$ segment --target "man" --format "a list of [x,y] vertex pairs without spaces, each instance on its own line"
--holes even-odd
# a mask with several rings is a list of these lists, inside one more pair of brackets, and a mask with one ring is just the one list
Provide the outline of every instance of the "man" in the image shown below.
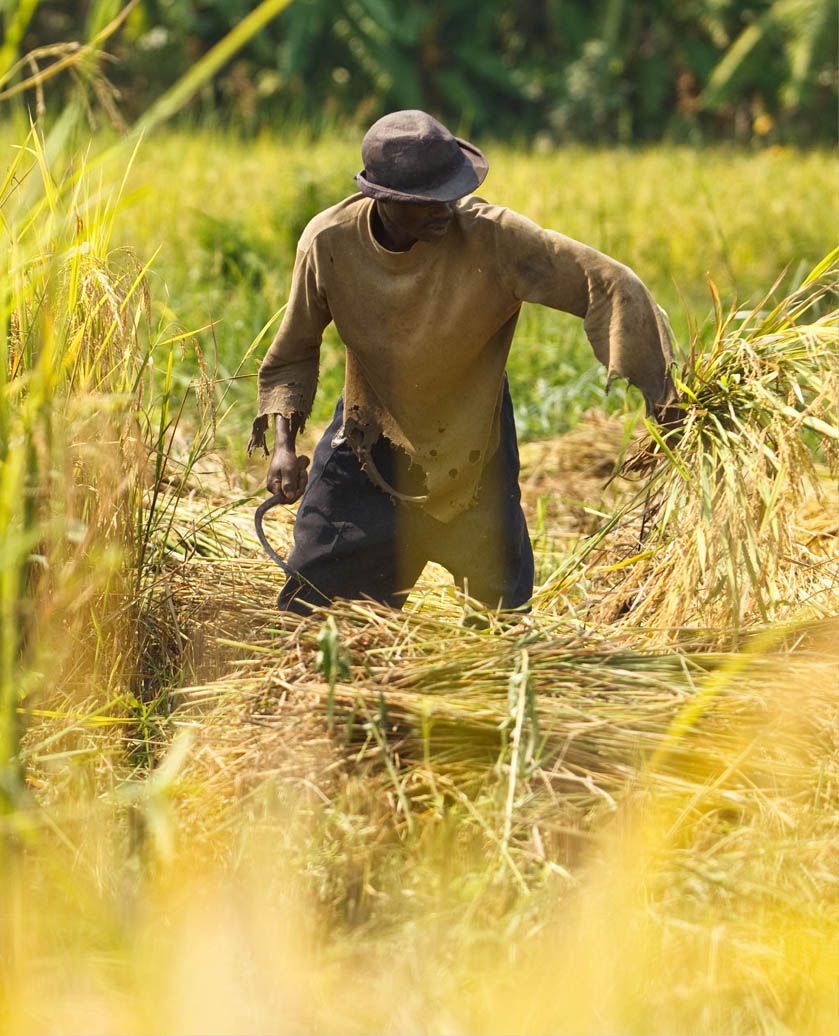
[[[594,250],[472,195],[489,170],[483,153],[422,111],[401,111],[383,117],[364,135],[358,193],[313,218],[300,239],[287,310],[259,371],[258,412],[250,447],[263,446],[270,416],[276,431],[266,486],[290,503],[301,497],[289,565],[297,576],[286,583],[278,600],[279,608],[303,613],[334,598],[369,597],[399,608],[428,560],[442,563],[471,597],[492,608],[525,609],[533,590],[533,555],[520,503],[518,449],[505,367],[522,301],[537,302],[581,317],[593,350],[612,378],[625,377],[642,391],[650,414],[658,415],[676,399],[668,367],[674,358],[659,308],[633,271]],[[346,347],[346,381],[332,422],[315,450],[311,475],[307,478],[308,459],[296,456],[295,439],[311,410],[317,381],[321,335],[331,319]]]

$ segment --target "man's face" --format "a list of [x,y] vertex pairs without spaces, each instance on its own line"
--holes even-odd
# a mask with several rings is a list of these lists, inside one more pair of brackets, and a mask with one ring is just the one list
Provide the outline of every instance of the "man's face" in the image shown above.
[[454,202],[411,203],[379,200],[377,204],[383,221],[391,230],[396,230],[402,237],[412,237],[417,240],[429,242],[437,240],[447,232],[454,218]]

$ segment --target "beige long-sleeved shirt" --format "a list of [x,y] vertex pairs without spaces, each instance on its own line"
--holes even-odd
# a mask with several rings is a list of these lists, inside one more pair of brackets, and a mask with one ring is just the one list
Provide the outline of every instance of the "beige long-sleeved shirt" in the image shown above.
[[669,368],[674,356],[661,312],[643,283],[629,268],[568,237],[540,227],[519,214],[471,196],[456,203],[455,217],[445,236],[433,242],[416,242],[407,252],[393,253],[380,246],[371,231],[372,200],[358,193],[313,218],[300,239],[288,305],[280,327],[260,367],[258,383],[258,413],[251,445],[263,445],[268,414],[309,415],[316,389],[322,333],[331,319],[347,349],[343,433],[368,471],[374,472],[368,450],[381,434],[403,449],[426,476],[422,507],[438,520],[447,521],[473,503],[482,469],[497,447],[504,371],[522,301],[536,302],[580,316],[597,359],[607,367],[609,378],[624,377],[643,392],[649,414],[675,399]]

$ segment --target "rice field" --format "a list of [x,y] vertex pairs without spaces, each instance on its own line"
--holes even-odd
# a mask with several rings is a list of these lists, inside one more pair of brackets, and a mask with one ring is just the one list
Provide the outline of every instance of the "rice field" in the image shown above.
[[[243,453],[258,353],[284,297],[296,235],[311,213],[342,194],[355,167],[355,141],[262,138],[252,143],[170,132],[142,141],[137,150],[52,148],[33,133],[3,150],[0,338],[0,1029],[5,1032],[834,1032],[839,1024],[837,651],[839,581],[837,259],[828,213],[835,202],[835,156],[784,152],[527,152],[499,145],[486,194],[632,263],[669,310],[679,338],[683,423],[667,436],[641,419],[634,398],[614,389],[609,401],[572,320],[534,310],[525,314],[510,371],[524,440],[522,490],[538,562],[534,613],[514,624],[470,625],[476,607],[430,565],[401,614],[358,602],[290,621],[273,608],[280,576],[260,552],[251,521],[264,471]],[[341,381],[338,342],[328,341],[314,438]],[[281,551],[289,545],[294,513],[286,508],[267,524]]]
[[[724,299],[748,310],[782,277],[779,298],[799,285],[805,274],[835,246],[839,224],[839,160],[826,150],[804,153],[778,148],[751,153],[722,148],[693,151],[669,146],[637,151],[570,148],[547,152],[484,141],[492,165],[481,194],[632,265],[668,312],[677,338],[686,345],[696,330],[709,342],[715,319],[707,278],[711,276]],[[154,303],[161,316],[193,329],[215,322],[211,349],[218,357],[220,376],[245,375],[228,397],[237,401],[236,423],[247,429],[253,389],[247,378],[254,377],[263,346],[242,363],[252,343],[269,323],[268,340],[285,300],[297,237],[313,214],[353,192],[360,159],[357,135],[320,138],[263,136],[246,142],[220,135],[166,131],[155,136],[153,146],[141,149],[126,187],[133,197],[120,221],[119,240],[147,256],[161,248],[154,265]],[[591,366],[591,353],[578,320],[540,307],[525,305],[508,369],[520,436],[541,439],[570,429],[584,410],[603,405],[604,373]],[[343,380],[342,346],[331,329],[326,332],[315,418],[327,424]],[[623,392],[616,392],[610,406],[622,408]]]

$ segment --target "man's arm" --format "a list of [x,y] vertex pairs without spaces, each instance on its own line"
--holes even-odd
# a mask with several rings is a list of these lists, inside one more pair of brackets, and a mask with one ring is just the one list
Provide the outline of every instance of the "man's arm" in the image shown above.
[[289,503],[299,498],[306,486],[308,458],[296,456],[296,438],[310,412],[316,389],[322,332],[332,318],[324,294],[319,288],[316,263],[311,251],[300,249],[297,254],[288,304],[280,327],[260,367],[258,378],[258,416],[254,422],[249,452],[260,446],[268,453],[265,438],[270,416],[275,424],[274,448],[266,478],[267,489],[272,493],[282,492]]
[[597,359],[607,368],[609,383],[615,378],[624,378],[642,391],[650,417],[671,415],[678,397],[669,371],[675,357],[663,313],[646,287],[633,271],[616,260],[559,233],[542,228],[508,209],[501,221],[501,242],[513,292],[520,300],[535,302],[582,317],[587,336]]

